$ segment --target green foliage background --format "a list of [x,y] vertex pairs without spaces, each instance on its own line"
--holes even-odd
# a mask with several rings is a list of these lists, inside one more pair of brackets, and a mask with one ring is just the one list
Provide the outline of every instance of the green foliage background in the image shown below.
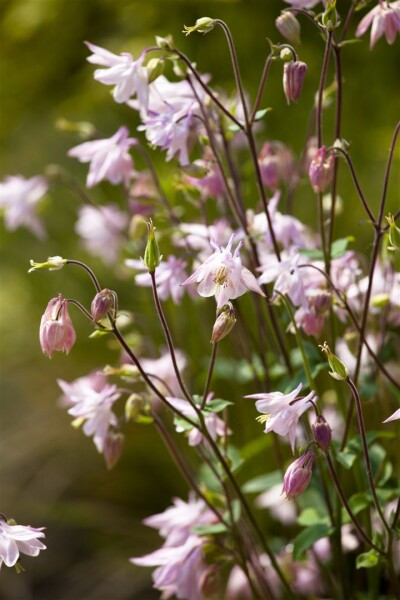
[[[41,354],[37,334],[41,315],[49,299],[59,291],[90,305],[92,292],[83,274],[74,270],[26,275],[29,258],[40,260],[55,254],[86,259],[96,270],[104,284],[119,290],[121,306],[134,311],[138,328],[163,343],[148,305],[149,291],[136,291],[130,278],[123,284],[97,261],[80,250],[73,228],[78,203],[72,193],[60,187],[53,188],[44,214],[50,237],[42,243],[23,230],[1,234],[2,269],[1,274],[1,510],[21,523],[47,527],[46,542],[49,549],[37,559],[24,561],[27,572],[19,577],[9,569],[1,573],[0,596],[9,600],[115,600],[155,598],[159,596],[149,588],[149,572],[129,565],[127,558],[157,547],[159,537],[140,524],[142,517],[165,509],[174,495],[187,495],[187,490],[151,427],[131,426],[122,460],[114,470],[108,473],[91,440],[69,426],[70,417],[57,406],[57,376],[70,381],[108,362],[116,363],[116,354],[105,342],[88,340],[89,327],[78,315],[76,319],[79,340],[68,358],[57,354],[51,362]],[[78,142],[74,136],[54,130],[58,118],[90,121],[108,137],[124,122],[133,133],[138,120],[130,109],[113,102],[108,89],[93,80],[84,39],[116,52],[129,51],[136,55],[154,40],[154,35],[172,33],[177,44],[195,61],[201,71],[212,73],[213,85],[233,90],[233,79],[226,45],[221,32],[185,38],[180,31],[201,16],[222,17],[230,26],[236,43],[245,85],[253,99],[267,50],[266,36],[279,41],[273,20],[286,5],[278,0],[197,1],[69,0],[3,0],[0,9],[1,76],[0,177],[20,173],[29,177],[43,172],[47,164],[63,164],[83,183],[87,168],[66,157],[67,150]],[[370,53],[367,39],[344,50],[345,104],[343,118],[343,136],[352,143],[352,153],[364,190],[374,210],[378,207],[386,158],[392,132],[399,115],[398,40],[391,50],[383,40]],[[300,57],[310,66],[300,104],[287,108],[281,85],[281,66],[274,66],[263,104],[274,107],[258,140],[279,139],[290,145],[298,155],[303,144],[310,110],[319,78],[324,43],[303,19]],[[203,351],[213,320],[213,303],[202,300],[194,304],[186,300],[181,311],[167,306],[178,348],[187,343],[194,382],[200,382],[204,374]],[[337,235],[356,235],[356,249],[369,253],[372,229],[367,225],[344,165],[339,171],[344,210],[338,221]],[[221,378],[216,383],[217,395],[237,401],[233,417],[238,426],[236,442],[262,436],[251,409],[240,400],[242,392],[255,392],[253,385],[231,387]],[[299,191],[294,212],[314,227],[316,219],[315,198],[306,184]],[[269,448],[240,475],[243,481],[270,468]],[[118,190],[105,184],[91,192],[95,201],[120,200]],[[390,185],[389,208],[398,205],[399,180],[398,154]],[[160,156],[158,161],[167,191],[175,202],[169,176],[173,166],[165,167]],[[326,110],[326,131],[330,140],[334,109]],[[238,348],[227,342],[221,354],[239,356]],[[339,13],[344,13],[350,2],[338,0]],[[248,188],[248,202],[252,206],[255,189]],[[189,327],[192,335],[185,340]]]

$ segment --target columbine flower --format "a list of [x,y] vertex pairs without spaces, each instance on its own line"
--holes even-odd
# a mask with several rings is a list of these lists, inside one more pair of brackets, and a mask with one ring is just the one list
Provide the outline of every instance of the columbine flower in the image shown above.
[[8,230],[13,231],[22,226],[27,228],[35,235],[42,240],[46,235],[43,225],[36,215],[38,204],[43,197],[47,194],[48,188],[47,182],[42,176],[37,176],[27,179],[20,175],[6,177],[4,181],[0,183],[0,208],[4,209],[5,213],[5,225]]
[[384,421],[382,422],[385,423],[400,419],[400,409],[398,409],[389,417]]
[[281,181],[289,185],[293,184],[295,175],[295,167],[293,154],[289,148],[279,141],[271,141],[265,143],[262,148],[259,155],[259,163],[262,181],[268,187],[275,190]]
[[182,166],[189,165],[189,159],[188,150],[189,136],[193,121],[193,117],[191,112],[181,111],[176,111],[174,107],[166,105],[163,111],[158,113],[149,110],[148,115],[144,120],[144,124],[138,127],[138,130],[144,131],[148,141],[155,146],[167,151],[166,160],[169,161],[176,156]]
[[106,288],[96,294],[91,304],[91,312],[93,321],[98,321],[105,317],[110,310],[115,306],[115,302],[116,298],[115,293]]
[[68,156],[76,158],[83,163],[90,162],[90,166],[86,184],[88,188],[93,187],[103,180],[107,180],[114,184],[122,183],[127,187],[134,173],[133,160],[129,153],[129,149],[136,144],[136,139],[128,137],[130,133],[126,127],[121,127],[112,137],[104,139],[89,141],[74,147],[68,151]]
[[48,304],[44,314],[41,319],[39,335],[40,343],[43,353],[50,358],[55,351],[60,351],[69,353],[75,342],[76,336],[73,325],[68,312],[68,301],[60,295],[52,299]]
[[[179,304],[184,292],[182,284],[188,276],[185,270],[186,262],[170,254],[166,261],[161,261],[155,272],[155,277],[158,294],[161,300],[167,300],[170,296],[175,304]],[[147,287],[152,287],[151,277],[147,269],[140,260],[127,259],[125,263],[128,267],[146,272],[140,274],[135,276],[135,281],[137,285]]]
[[146,68],[142,65],[146,54],[142,53],[139,58],[135,61],[130,53],[124,52],[118,56],[102,48],[85,41],[87,47],[94,53],[87,58],[90,63],[108,67],[105,69],[97,69],[94,74],[94,79],[106,85],[115,85],[113,92],[113,96],[117,103],[122,103],[127,102],[132,96],[136,94],[142,111],[146,112],[148,101],[148,74]]
[[316,458],[314,453],[310,450],[293,462],[285,472],[282,493],[285,493],[287,499],[295,498],[302,494],[308,486],[311,479],[313,462]]
[[262,423],[265,423],[265,433],[273,431],[279,435],[289,435],[289,439],[292,450],[294,453],[297,423],[302,414],[311,406],[310,399],[314,402],[318,400],[313,390],[306,396],[295,402],[302,388],[301,382],[295,390],[287,394],[276,392],[247,395],[246,398],[256,399],[256,409],[264,415],[256,419]]
[[40,551],[47,548],[38,538],[44,538],[45,534],[43,532],[44,528],[34,528],[30,526],[25,526],[14,524],[6,521],[2,515],[0,517],[0,569],[3,563],[8,567],[15,566],[19,558],[20,553],[30,556],[38,556]]
[[356,37],[362,36],[367,30],[371,26],[370,48],[372,49],[378,40],[384,34],[389,44],[393,44],[397,33],[400,32],[400,1],[398,0],[391,3],[384,1],[380,1],[378,5],[373,8],[361,21],[358,26],[356,32]]
[[309,176],[310,182],[315,192],[323,192],[331,182],[333,175],[334,157],[331,152],[327,158],[327,150],[326,146],[320,146],[311,161],[308,174]]
[[214,254],[209,257],[205,261],[182,285],[187,285],[195,282],[199,284],[197,292],[204,297],[209,297],[215,295],[217,303],[217,307],[220,308],[230,300],[239,297],[249,290],[256,292],[263,296],[265,295],[257,282],[253,274],[246,268],[242,266],[241,260],[239,252],[243,242],[239,243],[234,253],[231,251],[234,238],[234,233],[230,239],[226,248],[218,246],[215,242],[211,241],[211,245],[215,250]]
[[123,231],[128,226],[128,217],[114,204],[111,204],[97,207],[85,205],[80,209],[78,221],[76,223],[75,228],[77,232],[82,239],[85,246],[91,254],[101,257],[106,264],[110,265],[116,262],[121,248],[124,242]]
[[39,263],[34,261],[35,260],[30,260],[31,267],[28,272],[29,273],[41,269],[47,269],[51,271],[60,270],[64,267],[67,262],[67,259],[64,259],[60,256],[55,256],[51,257],[48,257],[47,261],[43,263]]
[[160,535],[166,538],[164,545],[159,549],[145,556],[129,559],[134,564],[140,566],[154,566],[158,567],[153,573],[154,587],[163,592],[163,597],[168,598],[173,596],[185,600],[201,600],[204,596],[204,586],[214,568],[206,564],[203,555],[203,549],[206,539],[190,532],[193,526],[203,524],[212,524],[216,522],[216,517],[207,507],[203,500],[195,500],[192,496],[187,503],[179,499],[174,499],[174,506],[169,508],[163,513],[145,519],[144,523],[159,530]]
[[83,423],[83,430],[86,436],[93,436],[93,440],[99,453],[103,453],[110,431],[110,427],[116,427],[118,424],[118,420],[112,409],[115,402],[121,397],[122,393],[115,385],[111,385],[107,383],[105,377],[92,377],[80,378],[70,383],[60,379],[57,381],[64,394],[64,403],[70,406],[67,412],[75,418],[73,425],[77,427]]
[[274,292],[279,292],[280,294],[287,295],[295,306],[302,306],[306,309],[309,304],[305,292],[304,280],[305,276],[304,270],[298,269],[301,258],[299,254],[295,253],[290,257],[279,262],[271,260],[270,264],[262,270],[263,272],[259,279],[259,283],[268,283],[275,280],[274,288]]
[[186,183],[199,190],[201,199],[205,201],[209,198],[222,198],[224,191],[224,183],[219,166],[207,150],[206,151],[202,159],[197,160],[192,163],[191,166],[194,170],[198,169],[200,176],[192,176],[190,172],[183,178]]
[[298,61],[291,61],[284,64],[283,86],[285,95],[288,103],[295,102],[299,99],[302,89],[305,76],[307,72],[307,66],[304,62]]

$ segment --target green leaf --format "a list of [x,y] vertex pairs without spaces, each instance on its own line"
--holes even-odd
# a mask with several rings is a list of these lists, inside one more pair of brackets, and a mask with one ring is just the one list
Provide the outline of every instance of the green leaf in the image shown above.
[[254,121],[258,121],[262,119],[268,112],[272,111],[272,107],[266,107],[268,108],[258,110],[255,115]]
[[338,46],[341,48],[346,46],[351,45],[358,43],[360,43],[362,40],[358,38],[353,38],[351,39],[345,40],[339,43]]
[[314,508],[307,508],[302,511],[297,520],[298,524],[305,527],[309,527],[314,525],[321,524],[327,525],[329,522],[329,518],[318,513],[318,511]]
[[312,546],[315,542],[324,537],[330,536],[333,532],[335,530],[328,525],[324,523],[319,523],[308,527],[305,529],[294,539],[293,546],[293,560],[301,560],[304,556],[306,550]]
[[89,337],[91,339],[99,338],[112,332],[112,330],[110,329],[104,328],[106,329],[97,329],[90,334]]
[[[174,418],[174,425],[184,430],[185,431],[191,431],[194,427],[183,418],[179,416],[175,415]],[[191,417],[194,422],[198,419],[194,417],[193,417]]]
[[372,499],[371,495],[367,492],[361,492],[353,495],[349,500],[349,504],[351,509],[354,514],[357,514],[372,504]]
[[220,412],[225,408],[230,405],[231,405],[235,404],[233,402],[221,399],[215,399],[208,402],[204,410],[204,412],[211,412],[216,413]]
[[365,568],[373,568],[379,563],[380,557],[378,553],[374,548],[369,551],[361,554],[357,556],[356,563],[356,569]]
[[262,475],[250,480],[243,485],[242,490],[245,493],[259,493],[265,491],[269,489],[275,485],[282,483],[282,473],[278,470],[277,470],[267,474]]
[[222,523],[209,524],[211,525],[203,524],[199,525],[192,528],[192,532],[201,535],[211,535],[223,533],[227,532],[227,527]]
[[352,236],[347,236],[346,238],[342,238],[334,241],[331,246],[331,257],[334,259],[341,257],[346,251],[349,244],[350,243],[355,241],[355,238]]

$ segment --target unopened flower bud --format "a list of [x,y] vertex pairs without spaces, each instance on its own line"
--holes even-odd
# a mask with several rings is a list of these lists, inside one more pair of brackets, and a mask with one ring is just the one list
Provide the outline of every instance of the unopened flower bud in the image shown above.
[[106,316],[113,306],[115,300],[113,292],[106,288],[101,291],[102,292],[97,293],[92,302],[91,307],[91,312],[93,321],[98,321]]
[[148,269],[150,273],[153,273],[160,263],[162,258],[160,255],[158,244],[154,234],[155,228],[152,223],[151,219],[146,223],[148,230],[148,239],[145,251],[143,262]]
[[326,342],[320,348],[325,355],[328,361],[330,367],[332,371],[329,374],[335,379],[341,381],[347,381],[349,374],[347,368],[343,362],[334,354],[331,351],[329,347]]
[[29,273],[41,269],[48,269],[51,271],[58,270],[62,269],[65,264],[67,263],[67,259],[63,259],[62,257],[58,256],[54,256],[52,257],[48,257],[47,261],[42,263],[38,263],[32,260],[30,260],[31,267],[28,272]]
[[400,251],[400,228],[396,226],[396,224],[393,216],[389,214],[389,215],[386,219],[389,225],[389,245],[387,246],[388,250],[393,251]]
[[122,453],[124,441],[124,436],[120,433],[108,432],[104,442],[103,453],[106,464],[108,469],[112,469],[118,461]]
[[286,11],[282,11],[280,16],[276,19],[275,24],[278,30],[284,38],[288,40],[290,44],[300,45],[300,34],[301,30],[299,22],[295,16],[290,12]]
[[331,153],[327,158],[327,150],[326,146],[321,146],[316,152],[311,162],[309,169],[309,176],[310,182],[315,192],[323,192],[331,182],[333,177],[334,157]]
[[130,395],[126,402],[125,407],[125,418],[127,422],[131,420],[134,421],[142,412],[145,408],[146,404],[145,399],[139,394],[135,393]]
[[338,26],[340,22],[336,10],[336,0],[326,0],[326,6],[325,11],[322,15],[322,19],[321,20],[323,25],[327,31],[332,31]]
[[164,58],[153,58],[147,63],[146,68],[148,75],[148,84],[154,82],[159,76],[163,74],[165,63]]
[[230,333],[236,322],[235,314],[233,308],[230,306],[226,305],[227,307],[224,311],[224,308],[217,318],[213,327],[211,342],[214,344],[220,341]]
[[284,92],[289,105],[291,101],[295,102],[299,99],[303,85],[304,80],[307,70],[307,66],[304,62],[298,61],[284,63],[284,69],[283,82]]
[[215,20],[208,17],[203,17],[196,20],[195,26],[188,26],[184,25],[183,33],[187,36],[194,32],[204,33],[205,34],[212,30],[215,26]]
[[68,354],[75,342],[76,336],[73,325],[68,312],[68,301],[60,295],[50,301],[41,319],[39,335],[40,343],[43,353],[50,358],[55,351],[62,351]]
[[326,453],[329,449],[332,437],[332,434],[330,426],[322,415],[318,415],[315,422],[313,423],[312,428],[314,434],[314,438],[320,448]]
[[314,452],[309,450],[304,455],[300,457],[291,464],[285,472],[282,493],[285,492],[287,500],[288,499],[296,498],[304,492],[310,482],[312,474],[312,467],[315,456]]
[[170,36],[163,37],[159,36],[155,36],[155,41],[157,46],[162,49],[167,50],[173,50],[174,48],[174,44],[172,36],[168,35]]

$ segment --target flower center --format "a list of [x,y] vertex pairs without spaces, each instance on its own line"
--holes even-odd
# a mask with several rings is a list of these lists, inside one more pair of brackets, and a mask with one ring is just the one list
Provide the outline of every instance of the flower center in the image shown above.
[[229,272],[227,267],[226,266],[222,266],[216,271],[215,275],[214,280],[213,280],[215,284],[220,286],[225,284],[228,278],[228,276]]

